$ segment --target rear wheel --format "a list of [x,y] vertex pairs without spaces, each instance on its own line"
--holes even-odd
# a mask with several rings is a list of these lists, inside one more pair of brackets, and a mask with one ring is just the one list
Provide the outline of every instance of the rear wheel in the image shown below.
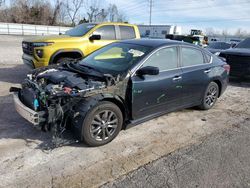
[[120,131],[122,127],[123,121],[123,116],[118,106],[110,102],[105,101],[97,104],[94,108],[89,111],[85,118],[83,122],[82,129],[82,138],[85,143],[90,146],[100,146],[108,143],[114,139],[118,134]]
[[216,82],[211,82],[208,86],[203,97],[202,103],[199,107],[200,109],[207,110],[213,107],[217,100],[219,95],[219,88],[218,84],[214,83]]

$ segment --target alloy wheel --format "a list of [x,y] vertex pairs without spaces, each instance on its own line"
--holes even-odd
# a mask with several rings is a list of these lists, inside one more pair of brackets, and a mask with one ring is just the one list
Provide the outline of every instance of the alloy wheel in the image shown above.
[[104,110],[95,115],[92,121],[91,125],[90,134],[91,132],[91,137],[98,141],[102,141],[106,140],[112,136],[115,132],[118,126],[118,118],[116,114],[113,111],[109,110]]
[[211,86],[208,90],[206,95],[205,102],[208,106],[213,106],[213,105],[215,102],[217,98],[217,93],[218,91],[216,87],[215,86]]

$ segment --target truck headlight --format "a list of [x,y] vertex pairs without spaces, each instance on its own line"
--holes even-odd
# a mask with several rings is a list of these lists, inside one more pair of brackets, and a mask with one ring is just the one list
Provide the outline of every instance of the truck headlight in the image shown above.
[[35,42],[34,44],[33,42],[33,47],[40,47],[49,46],[53,44],[53,42]]
[[43,57],[43,50],[41,49],[37,49],[35,50],[38,57],[41,58]]

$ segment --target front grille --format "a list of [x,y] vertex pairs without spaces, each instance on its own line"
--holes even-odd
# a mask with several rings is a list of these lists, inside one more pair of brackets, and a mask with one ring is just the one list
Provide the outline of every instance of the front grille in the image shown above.
[[230,66],[231,67],[230,70],[231,75],[237,75],[241,76],[239,75],[249,74],[250,68],[250,56],[231,55],[229,55],[229,54],[225,56],[227,62]]
[[32,43],[31,42],[27,42],[23,41],[22,44],[23,53],[30,55],[33,55],[33,52],[34,48]]

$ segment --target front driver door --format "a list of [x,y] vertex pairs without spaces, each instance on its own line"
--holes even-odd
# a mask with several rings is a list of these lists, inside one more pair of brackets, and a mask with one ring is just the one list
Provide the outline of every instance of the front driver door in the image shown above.
[[158,50],[153,53],[144,63],[141,67],[150,66],[158,67],[160,71],[159,75],[149,75],[139,76],[135,74],[132,78],[132,111],[133,119],[137,119],[160,112],[166,111],[170,111],[175,108],[181,105],[182,87],[181,88],[182,76],[181,77],[182,72],[178,65],[178,52],[177,47],[166,47]]
[[89,41],[89,50],[88,54],[93,52],[102,47],[106,45],[116,41],[116,37],[115,26],[111,25],[104,25],[106,26],[102,26],[96,29],[91,35],[100,35],[102,39],[98,40]]

